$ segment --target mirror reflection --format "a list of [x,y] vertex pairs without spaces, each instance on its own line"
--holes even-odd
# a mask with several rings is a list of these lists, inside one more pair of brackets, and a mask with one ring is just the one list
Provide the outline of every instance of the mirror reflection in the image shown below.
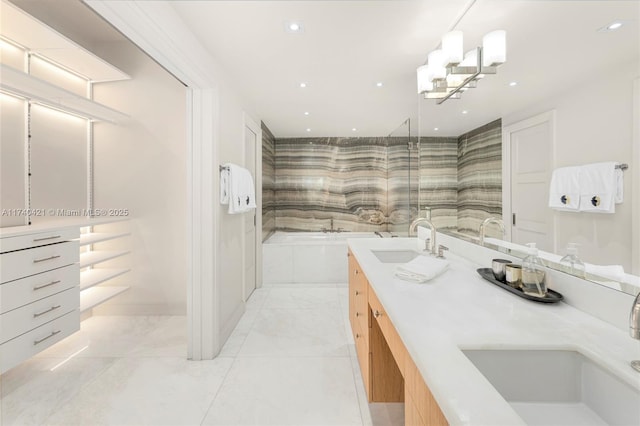
[[[523,258],[526,244],[535,242],[548,266],[633,294],[640,290],[640,191],[636,182],[640,182],[640,143],[638,133],[640,110],[640,41],[638,29],[640,3],[619,1],[557,2],[488,0],[476,2],[452,29],[462,31],[465,51],[481,46],[483,34],[494,29],[506,29],[507,59],[496,71],[477,82],[477,87],[462,92],[459,99],[449,99],[441,104],[420,95],[418,118],[420,157],[419,215],[430,215],[439,230],[478,243],[483,230],[483,245]],[[581,182],[595,166],[606,161],[612,173],[616,165],[626,164],[618,188],[614,183],[603,189],[597,183],[583,184],[569,192],[573,209],[559,208],[550,197],[553,178],[572,168],[580,169]],[[437,144],[446,141],[448,132],[454,136],[448,147],[455,157],[441,155]],[[608,202],[606,198],[619,189],[619,203]],[[600,181],[611,182],[608,176]],[[501,16],[511,16],[507,22]],[[483,224],[489,218],[497,219]]]

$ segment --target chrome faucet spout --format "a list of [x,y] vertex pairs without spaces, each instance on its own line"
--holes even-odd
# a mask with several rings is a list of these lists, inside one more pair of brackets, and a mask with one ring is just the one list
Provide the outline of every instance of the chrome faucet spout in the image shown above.
[[495,217],[490,217],[486,219],[485,219],[481,225],[480,227],[479,234],[479,239],[480,245],[483,246],[485,237],[486,229],[487,226],[492,223],[497,224],[500,228],[503,237],[505,234],[505,229],[504,224],[502,220]]
[[[632,338],[640,340],[640,292],[636,297],[631,309],[629,320],[629,331]],[[631,366],[640,373],[640,360],[631,361]]]
[[[409,236],[416,232],[418,226],[423,224],[429,227],[431,232],[431,236],[430,240],[426,240],[425,245],[425,250],[429,250],[432,254],[437,256],[438,252],[437,253],[436,234],[436,229],[432,222],[428,219],[423,217],[419,217],[414,220],[411,224],[409,228]],[[427,248],[426,244],[430,244],[429,248]]]

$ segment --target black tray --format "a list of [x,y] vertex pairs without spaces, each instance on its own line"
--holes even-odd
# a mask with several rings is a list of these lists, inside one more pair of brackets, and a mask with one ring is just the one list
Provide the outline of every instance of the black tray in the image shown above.
[[494,276],[491,268],[479,268],[477,271],[481,277],[490,282],[525,299],[526,299],[542,303],[556,303],[563,300],[563,295],[551,289],[547,288],[547,294],[543,297],[529,295],[524,293],[521,289],[512,287],[505,283],[497,280]]

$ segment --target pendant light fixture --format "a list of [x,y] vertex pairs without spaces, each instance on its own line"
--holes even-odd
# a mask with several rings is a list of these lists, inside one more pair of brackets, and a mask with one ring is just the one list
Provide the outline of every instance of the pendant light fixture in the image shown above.
[[423,94],[426,99],[436,99],[438,105],[451,98],[455,99],[460,98],[462,92],[477,85],[477,81],[487,74],[496,74],[498,66],[506,62],[506,32],[502,30],[497,30],[486,34],[483,38],[482,47],[477,47],[463,55],[463,33],[459,31],[452,31],[445,34],[442,38],[440,48],[429,53],[426,65],[418,67],[417,71],[418,93]]

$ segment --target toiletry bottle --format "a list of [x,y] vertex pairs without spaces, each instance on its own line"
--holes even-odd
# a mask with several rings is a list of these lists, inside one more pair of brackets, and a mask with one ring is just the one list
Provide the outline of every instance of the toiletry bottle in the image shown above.
[[583,278],[585,277],[585,266],[582,261],[578,257],[578,249],[576,243],[568,243],[567,248],[567,254],[560,260],[560,264],[563,265],[563,269],[573,275]]
[[538,256],[538,250],[534,242],[526,245],[529,247],[527,251],[528,255],[523,261],[522,266],[522,289],[524,293],[533,296],[543,297],[546,295],[547,291],[545,280],[545,271],[542,262]]

